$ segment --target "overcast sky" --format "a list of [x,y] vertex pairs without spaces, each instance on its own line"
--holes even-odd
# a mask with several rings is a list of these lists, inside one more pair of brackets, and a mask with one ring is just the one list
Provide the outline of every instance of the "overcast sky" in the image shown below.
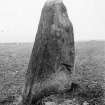
[[[0,0],[0,42],[33,42],[35,38],[35,35],[37,30],[37,26],[39,22],[41,11],[42,8],[46,0]],[[75,40],[105,40],[105,0],[63,0],[65,5],[66,5],[68,11],[69,17],[71,20],[73,24],[75,36]]]

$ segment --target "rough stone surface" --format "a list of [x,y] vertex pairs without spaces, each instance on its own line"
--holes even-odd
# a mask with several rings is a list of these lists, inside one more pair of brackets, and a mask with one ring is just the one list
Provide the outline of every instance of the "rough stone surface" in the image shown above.
[[30,59],[28,68],[26,74],[26,81],[23,94],[22,104],[25,105],[35,104],[40,100],[43,98],[53,94],[62,94],[69,90],[71,86],[72,80],[72,74],[74,67],[74,58],[75,54],[73,28],[72,24],[69,19],[67,13],[67,11],[62,1],[60,0],[51,0],[46,2],[44,7],[43,7],[41,16],[38,29],[36,36],[35,41]]

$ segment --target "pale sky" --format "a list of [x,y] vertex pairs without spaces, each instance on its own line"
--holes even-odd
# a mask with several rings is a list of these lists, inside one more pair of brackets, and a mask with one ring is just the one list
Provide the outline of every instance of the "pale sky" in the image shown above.
[[[33,42],[35,39],[35,37],[39,21],[41,12],[41,10],[46,0],[0,0],[0,42]],[[63,0],[65,5],[66,5],[68,11],[69,17],[73,24],[75,37],[75,40],[105,40],[105,0]]]

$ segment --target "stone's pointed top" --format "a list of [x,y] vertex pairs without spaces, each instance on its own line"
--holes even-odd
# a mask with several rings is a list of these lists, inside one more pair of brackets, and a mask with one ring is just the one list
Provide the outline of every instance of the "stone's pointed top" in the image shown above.
[[62,0],[47,0],[46,3],[48,5],[56,4],[61,3],[64,1]]

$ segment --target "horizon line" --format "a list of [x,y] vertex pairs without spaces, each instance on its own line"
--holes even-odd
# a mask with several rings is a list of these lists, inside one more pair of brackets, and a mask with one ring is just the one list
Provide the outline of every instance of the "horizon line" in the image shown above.
[[[6,44],[11,43],[9,44],[14,43],[18,43],[16,44],[21,43],[34,43],[36,41],[11,41],[7,42],[0,42],[0,44],[4,44],[8,43]],[[96,41],[100,42],[101,41],[101,42],[105,41],[105,40],[75,40],[74,42],[89,42]]]

